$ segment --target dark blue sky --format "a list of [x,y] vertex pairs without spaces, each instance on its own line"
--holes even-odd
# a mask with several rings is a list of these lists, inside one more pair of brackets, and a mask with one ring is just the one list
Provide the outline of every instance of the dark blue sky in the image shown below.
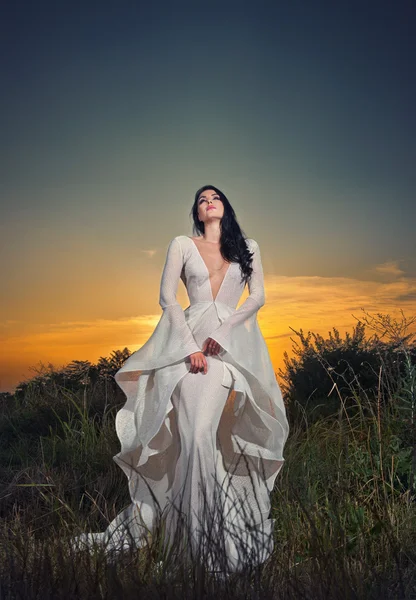
[[[3,8],[1,31],[2,79],[1,109],[2,121],[2,181],[7,189],[26,183],[50,184],[63,177],[73,181],[72,172],[77,163],[90,159],[88,139],[80,146],[74,138],[94,125],[97,147],[113,135],[147,135],[147,125],[157,114],[161,132],[178,110],[190,120],[181,124],[185,135],[208,135],[228,115],[236,128],[244,129],[245,136],[260,138],[276,168],[291,169],[298,164],[299,176],[322,174],[329,178],[368,185],[375,181],[400,193],[404,207],[409,205],[414,186],[415,140],[415,10],[410,2],[330,2],[211,3],[171,3],[105,2],[15,2]],[[205,101],[206,114],[194,111],[193,106]],[[139,124],[138,110],[144,119]],[[209,95],[210,83],[215,94]]]

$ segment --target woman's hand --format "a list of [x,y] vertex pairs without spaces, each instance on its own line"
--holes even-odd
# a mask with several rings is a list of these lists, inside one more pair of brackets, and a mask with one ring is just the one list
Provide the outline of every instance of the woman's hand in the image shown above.
[[203,352],[207,351],[207,355],[217,355],[221,349],[221,348],[220,344],[211,338],[209,336],[206,341],[204,343],[202,351]]
[[196,353],[192,353],[189,357],[191,361],[191,367],[189,372],[194,373],[198,373],[202,368],[203,370],[205,375],[207,372],[207,363],[206,358],[202,352],[194,352]]
[[216,341],[211,338],[207,338],[207,339],[204,343],[202,351],[198,352],[192,353],[189,357],[191,361],[190,373],[197,373],[202,370],[206,374],[208,369],[207,365],[207,361],[204,352],[206,351],[208,355],[217,355],[221,349],[221,346]]

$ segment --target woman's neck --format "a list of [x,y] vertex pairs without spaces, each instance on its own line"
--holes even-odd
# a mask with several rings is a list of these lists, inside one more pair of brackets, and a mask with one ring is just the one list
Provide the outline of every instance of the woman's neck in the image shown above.
[[205,224],[205,231],[202,237],[203,237],[204,241],[211,243],[216,243],[216,244],[220,243],[221,233],[220,227],[218,221],[213,221],[215,222]]

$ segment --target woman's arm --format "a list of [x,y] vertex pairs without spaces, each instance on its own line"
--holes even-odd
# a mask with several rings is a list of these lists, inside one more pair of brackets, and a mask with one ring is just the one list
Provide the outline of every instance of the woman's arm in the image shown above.
[[186,321],[184,312],[176,298],[179,281],[183,266],[183,258],[181,245],[176,237],[170,243],[168,247],[166,259],[161,278],[159,303],[164,312],[169,314],[169,321],[173,329],[171,333],[172,336],[177,336],[178,342],[180,342],[189,350],[189,354],[196,352],[201,352]]
[[220,326],[215,329],[210,337],[216,341],[222,346],[224,341],[226,340],[235,326],[241,324],[258,311],[265,303],[264,277],[259,246],[255,240],[252,240],[252,251],[254,252],[252,262],[252,270],[251,278],[248,283],[249,291],[249,295],[243,304],[233,314],[226,318]]

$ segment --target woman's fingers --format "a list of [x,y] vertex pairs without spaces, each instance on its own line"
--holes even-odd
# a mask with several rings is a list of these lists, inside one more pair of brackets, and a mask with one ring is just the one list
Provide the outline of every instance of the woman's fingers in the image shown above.
[[208,338],[207,343],[206,350],[208,355],[217,355],[221,349],[221,346],[216,341],[211,338]]
[[207,371],[207,363],[206,358],[202,352],[201,352],[191,355],[191,363],[190,372],[195,374],[202,370],[203,370],[205,374]]
[[216,354],[218,354],[221,348],[219,344],[216,342],[215,341],[214,352]]
[[190,372],[195,374],[202,371],[206,374],[208,369],[208,365],[204,351],[208,355],[216,356],[220,352],[221,348],[220,344],[211,338],[207,338],[203,345],[203,351],[194,353],[190,357],[191,363]]
[[213,349],[213,345],[212,342],[214,341],[210,339],[212,338],[209,338],[207,346],[207,351],[208,355],[212,355]]
[[201,371],[207,372],[207,363],[206,359],[202,354],[203,358],[197,360],[196,366],[194,372],[197,373]]

